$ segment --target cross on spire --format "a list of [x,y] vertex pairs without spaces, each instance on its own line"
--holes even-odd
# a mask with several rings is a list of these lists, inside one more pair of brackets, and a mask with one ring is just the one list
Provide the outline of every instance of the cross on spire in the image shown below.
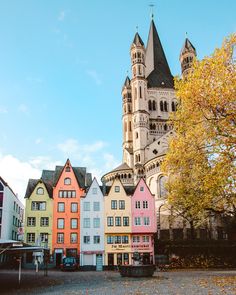
[[149,5],[151,13],[151,20],[155,19],[154,18],[154,6],[156,6],[152,3],[149,4]]

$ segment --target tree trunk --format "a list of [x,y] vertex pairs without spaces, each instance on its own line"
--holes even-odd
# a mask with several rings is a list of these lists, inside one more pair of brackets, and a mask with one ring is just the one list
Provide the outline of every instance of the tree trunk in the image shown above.
[[190,221],[190,227],[191,239],[194,240],[195,238],[195,233],[193,221]]

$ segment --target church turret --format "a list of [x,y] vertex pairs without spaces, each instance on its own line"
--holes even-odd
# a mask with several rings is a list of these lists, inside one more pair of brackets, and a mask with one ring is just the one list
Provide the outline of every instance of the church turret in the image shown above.
[[123,128],[123,162],[127,163],[130,166],[132,166],[133,160],[132,161],[133,147],[133,137],[132,132],[133,128],[132,119],[132,103],[131,86],[131,82],[128,76],[127,76],[124,83],[122,90],[122,95],[123,101],[122,106],[123,104],[123,114],[122,118]]
[[[149,118],[149,114],[147,110],[147,102],[146,98],[147,86],[147,81],[145,77],[145,49],[144,44],[141,38],[138,33],[136,33],[130,50],[132,69],[132,78],[131,82],[132,96],[132,104],[133,114],[132,118],[133,126],[133,166],[135,170],[139,166],[140,172],[142,169],[142,165],[145,161],[145,153],[144,151],[148,141]],[[137,175],[136,170],[134,175]],[[135,182],[139,180],[137,179]]]
[[185,77],[187,76],[190,70],[194,59],[197,55],[195,47],[192,44],[189,40],[190,39],[186,38],[183,46],[181,50],[180,56],[179,61],[180,59],[181,66],[182,76]]

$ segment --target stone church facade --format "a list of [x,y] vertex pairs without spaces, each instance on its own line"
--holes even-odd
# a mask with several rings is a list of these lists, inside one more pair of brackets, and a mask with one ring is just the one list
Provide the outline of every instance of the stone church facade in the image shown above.
[[[165,177],[160,169],[160,165],[164,158],[168,148],[168,143],[169,139],[174,133],[172,124],[168,121],[170,113],[176,111],[177,102],[174,86],[174,80],[169,67],[154,21],[151,20],[147,44],[146,47],[138,33],[136,33],[130,49],[131,66],[132,78],[126,77],[122,90],[122,106],[123,110],[122,117],[123,141],[123,160],[121,165],[103,176],[101,181],[106,185],[111,185],[116,176],[119,178],[124,186],[129,186],[136,185],[140,178],[144,178],[151,191],[155,196],[156,208],[159,222],[158,223],[159,228],[168,229],[172,227],[181,228],[183,227],[182,221],[176,221],[174,225],[170,225],[169,210],[165,208]],[[180,54],[180,61],[183,76],[187,75],[192,63],[193,59],[196,55],[196,50],[187,37]]]

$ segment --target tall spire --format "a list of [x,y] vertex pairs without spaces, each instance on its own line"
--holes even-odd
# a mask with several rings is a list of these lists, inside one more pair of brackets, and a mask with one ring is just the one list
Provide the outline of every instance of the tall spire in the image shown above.
[[133,45],[134,44],[137,46],[144,46],[144,44],[139,34],[138,33],[137,31],[136,33],[133,41]]
[[146,75],[148,82],[148,87],[156,87],[173,88],[174,86],[173,77],[170,71],[170,69],[159,37],[153,19],[151,22],[149,33],[147,46],[146,51],[146,58],[145,62],[146,66]]

